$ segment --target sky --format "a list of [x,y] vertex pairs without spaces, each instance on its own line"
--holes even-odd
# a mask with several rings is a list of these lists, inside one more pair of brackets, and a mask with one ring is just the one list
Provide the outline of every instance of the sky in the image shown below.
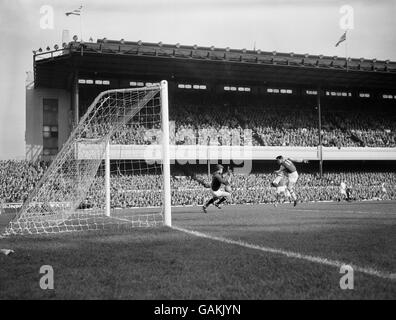
[[[23,159],[25,155],[25,88],[26,72],[32,71],[33,50],[62,43],[62,30],[69,30],[70,36],[82,34],[83,40],[103,38],[118,40],[122,38],[130,41],[159,42],[163,43],[222,47],[256,49],[272,51],[345,56],[347,47],[348,56],[358,58],[362,57],[396,61],[396,0],[353,0],[349,1],[329,0],[114,0],[110,1],[100,0],[0,0],[0,159]],[[64,13],[76,9],[83,5],[82,19],[76,16],[67,17]],[[346,42],[337,47],[335,45],[347,26],[349,28]],[[47,23],[45,6],[50,6],[53,13],[53,24]]]

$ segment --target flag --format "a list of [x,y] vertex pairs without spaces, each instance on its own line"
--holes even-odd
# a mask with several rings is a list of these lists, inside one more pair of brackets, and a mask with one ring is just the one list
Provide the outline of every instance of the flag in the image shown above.
[[72,15],[76,15],[80,16],[81,15],[81,11],[82,7],[81,5],[79,8],[74,10],[70,12],[66,12],[65,15],[67,16]]
[[346,30],[343,35],[342,35],[338,41],[335,46],[336,47],[342,42],[346,40]]

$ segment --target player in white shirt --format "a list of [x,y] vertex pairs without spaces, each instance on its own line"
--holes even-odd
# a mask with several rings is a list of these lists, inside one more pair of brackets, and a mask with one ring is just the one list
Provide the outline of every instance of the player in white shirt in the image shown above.
[[299,160],[288,158],[284,158],[283,156],[279,156],[275,158],[277,162],[280,166],[280,169],[274,172],[277,174],[281,172],[283,172],[288,175],[287,176],[288,180],[287,184],[287,188],[290,193],[292,200],[293,198],[294,206],[298,205],[297,204],[297,197],[294,191],[294,187],[298,179],[298,173],[296,168],[293,162],[304,163],[308,163],[308,161],[303,159],[304,160]]
[[287,188],[288,179],[284,172],[282,171],[278,173],[277,174],[277,175],[273,182],[272,181],[271,185],[276,188],[275,200],[274,204],[275,208],[279,202],[280,204],[282,199],[284,203],[287,197],[288,198],[290,199],[290,193],[288,189]]
[[381,186],[382,200],[386,200],[385,199],[387,195],[387,190],[385,186],[385,183],[382,183]]
[[339,188],[340,194],[340,201],[343,200],[345,200],[347,197],[346,188],[346,184],[343,180],[340,184]]

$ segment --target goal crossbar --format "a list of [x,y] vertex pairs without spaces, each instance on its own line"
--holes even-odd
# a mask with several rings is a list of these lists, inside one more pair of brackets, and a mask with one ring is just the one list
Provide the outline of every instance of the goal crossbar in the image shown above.
[[[78,214],[78,208],[87,195],[89,188],[94,184],[101,162],[105,159],[106,171],[105,180],[109,179],[110,161],[109,142],[112,136],[123,128],[136,117],[139,119],[139,113],[143,110],[158,107],[152,102],[159,96],[161,121],[156,121],[161,124],[162,134],[162,160],[163,180],[163,194],[164,200],[161,213],[166,225],[171,225],[170,210],[170,179],[169,156],[169,133],[167,87],[167,82],[162,80],[161,84],[142,88],[118,89],[104,91],[97,96],[87,110],[56,157],[26,200],[18,213],[6,229],[5,234],[43,233],[59,229]],[[106,180],[106,209],[98,213],[92,213],[88,219],[96,215],[109,215],[110,190],[110,183]],[[93,145],[88,159],[79,158],[78,147],[80,143]],[[146,113],[151,116],[150,112]]]

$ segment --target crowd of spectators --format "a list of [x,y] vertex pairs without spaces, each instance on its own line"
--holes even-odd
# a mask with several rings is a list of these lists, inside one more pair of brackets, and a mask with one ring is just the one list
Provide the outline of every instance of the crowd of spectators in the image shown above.
[[43,162],[37,162],[21,161],[9,160],[7,161],[0,161],[0,199],[4,202],[23,202],[43,175],[47,167],[47,163]]
[[182,105],[174,104],[170,110],[170,118],[175,124],[175,144],[182,144],[217,145],[236,145],[234,146],[252,145],[253,141],[251,128],[245,123],[239,119],[239,115],[237,109],[224,106],[210,105]]
[[[301,201],[305,202],[312,201],[337,201],[341,199],[339,188],[341,181],[345,182],[352,190],[352,198],[356,200],[384,200],[396,199],[396,174],[383,172],[378,173],[370,172],[349,173],[343,172],[339,173],[326,173],[321,180],[317,174],[302,173],[296,191]],[[162,182],[159,175],[143,175],[141,176],[132,176],[127,179],[123,178],[116,178],[112,188],[112,207],[136,207],[157,206],[161,205],[161,189]],[[232,204],[247,204],[270,203],[275,201],[274,190],[270,185],[275,176],[268,173],[238,175],[232,177]],[[210,191],[195,180],[187,176],[176,176],[171,179],[172,195],[172,205],[201,205],[212,196]],[[90,194],[103,199],[99,191],[94,189]],[[198,177],[209,182],[207,175]],[[383,192],[383,185],[386,189],[386,193]],[[100,201],[97,197],[94,202]]]
[[[114,132],[111,136],[111,143],[124,145],[133,144],[143,145],[156,144],[159,142],[160,132],[160,123],[153,124],[148,127],[138,123],[132,123],[130,124],[124,124]],[[82,135],[82,139],[97,139],[101,138],[109,133],[110,131],[109,125],[105,123],[93,123],[88,127],[86,127]]]
[[[396,199],[396,172],[326,172],[321,180],[317,173],[301,173],[296,189],[297,194],[301,201],[337,201],[340,197],[339,188],[340,182],[345,182],[352,190],[352,197],[357,200]],[[121,174],[112,174],[111,187],[111,206],[120,208],[157,206],[161,205],[162,176],[155,174]],[[44,162],[12,161],[0,161],[0,202],[10,203],[23,202],[43,175],[48,165]],[[235,175],[231,176],[232,196],[232,201],[237,204],[252,203],[250,204],[274,202],[274,189],[269,186],[274,177],[271,173],[252,173],[248,175]],[[209,189],[205,188],[194,178],[183,175],[176,175],[171,177],[172,199],[172,205],[200,205],[211,196]],[[103,206],[105,197],[103,185],[104,181],[102,176],[97,176],[82,204],[86,206]],[[199,179],[209,182],[208,176],[198,175]]]
[[340,112],[333,115],[336,120],[338,126],[353,137],[360,142],[361,146],[374,147],[396,147],[396,118],[394,114],[371,113],[369,114],[360,112],[356,112],[351,115],[346,112]]
[[[170,136],[172,144],[201,145],[225,145],[284,146],[316,147],[319,143],[317,111],[310,109],[299,108],[294,109],[284,106],[240,106],[236,107],[217,105],[172,104],[170,108],[170,117],[171,125]],[[355,111],[337,111],[326,111],[322,115],[322,144],[326,147],[396,147],[396,116],[392,114],[375,113],[371,114]],[[151,114],[149,120],[147,117],[133,118],[131,123],[125,125],[117,130],[112,136],[112,144],[158,144],[160,137],[160,116],[154,119]],[[83,138],[97,138],[110,131],[107,124],[92,124],[84,133]]]

